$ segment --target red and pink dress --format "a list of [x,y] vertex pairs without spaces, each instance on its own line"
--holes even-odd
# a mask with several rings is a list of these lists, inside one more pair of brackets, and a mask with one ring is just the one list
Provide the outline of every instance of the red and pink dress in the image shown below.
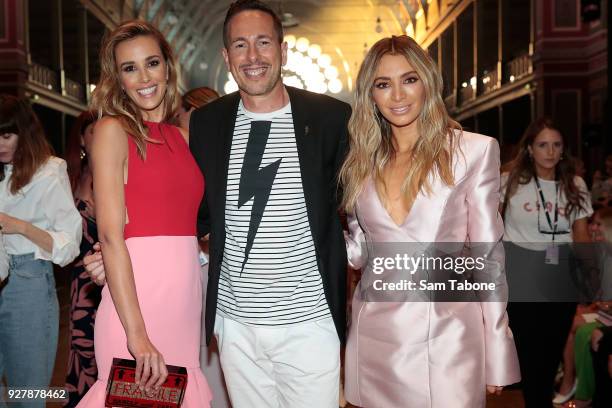
[[[209,407],[212,395],[207,382],[200,369],[199,359],[201,327],[202,287],[196,232],[197,211],[204,191],[203,177],[190,152],[187,144],[176,127],[166,124],[147,122],[149,137],[161,143],[147,143],[146,161],[140,158],[133,140],[129,137],[128,180],[125,186],[125,202],[129,221],[124,228],[125,239],[131,260],[139,303],[150,340],[163,356],[166,364],[186,367],[188,371],[188,383],[183,408]],[[115,308],[108,287],[104,287],[96,318],[94,338],[95,355],[98,366],[98,379],[77,407],[103,407],[108,377],[113,358],[133,359],[127,348],[126,335]]]

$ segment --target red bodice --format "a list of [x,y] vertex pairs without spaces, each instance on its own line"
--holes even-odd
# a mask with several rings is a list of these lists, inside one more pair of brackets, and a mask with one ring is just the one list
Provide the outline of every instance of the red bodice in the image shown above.
[[129,138],[128,177],[125,187],[125,197],[128,219],[124,232],[125,238],[151,236],[196,236],[197,213],[204,191],[204,179],[189,149],[178,128],[168,124],[151,122],[145,122],[149,130],[149,137],[162,143],[147,143],[146,160],[142,160],[137,151],[137,147],[131,137]]

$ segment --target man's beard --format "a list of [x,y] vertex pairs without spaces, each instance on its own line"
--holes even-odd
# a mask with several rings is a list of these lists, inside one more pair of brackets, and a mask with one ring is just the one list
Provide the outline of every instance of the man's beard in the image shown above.
[[[269,78],[265,83],[253,83],[247,79],[243,77],[241,82],[243,82],[242,84],[238,83],[239,89],[248,95],[253,96],[259,96],[268,94],[272,91],[279,81],[281,81],[280,68],[271,72],[272,75]],[[272,66],[268,66],[268,70],[273,69]]]

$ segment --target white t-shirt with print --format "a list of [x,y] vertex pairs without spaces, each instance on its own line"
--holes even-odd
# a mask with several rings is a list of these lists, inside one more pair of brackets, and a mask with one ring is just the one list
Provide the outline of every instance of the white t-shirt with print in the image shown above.
[[[534,178],[526,184],[519,184],[515,193],[511,198],[507,206],[504,219],[505,228],[504,241],[510,241],[526,249],[543,251],[549,246],[553,238],[552,234],[541,233],[541,231],[551,232],[544,209],[540,205],[541,201]],[[574,182],[583,196],[582,209],[574,209],[568,218],[565,213],[566,205],[566,198],[560,186],[558,202],[558,220],[554,242],[559,243],[572,243],[571,227],[576,220],[591,216],[593,211],[587,186],[581,177],[575,175]],[[554,212],[556,197],[556,181],[538,179],[545,199],[551,222],[554,223]],[[503,173],[501,177],[501,199],[503,203],[509,173]]]

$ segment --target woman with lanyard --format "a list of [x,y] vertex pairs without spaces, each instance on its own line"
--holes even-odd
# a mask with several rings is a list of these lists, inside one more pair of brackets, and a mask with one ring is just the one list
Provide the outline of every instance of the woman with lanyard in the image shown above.
[[589,242],[587,219],[593,213],[586,185],[582,178],[576,176],[572,160],[567,154],[566,144],[560,132],[549,119],[543,118],[531,123],[520,141],[518,154],[508,165],[508,171],[502,174],[501,212],[505,222],[506,271],[508,279],[510,303],[508,309],[511,328],[514,334],[521,367],[522,385],[526,408],[535,407],[539,408],[552,407],[552,396],[555,376],[576,309],[577,289],[570,265],[570,244]]

